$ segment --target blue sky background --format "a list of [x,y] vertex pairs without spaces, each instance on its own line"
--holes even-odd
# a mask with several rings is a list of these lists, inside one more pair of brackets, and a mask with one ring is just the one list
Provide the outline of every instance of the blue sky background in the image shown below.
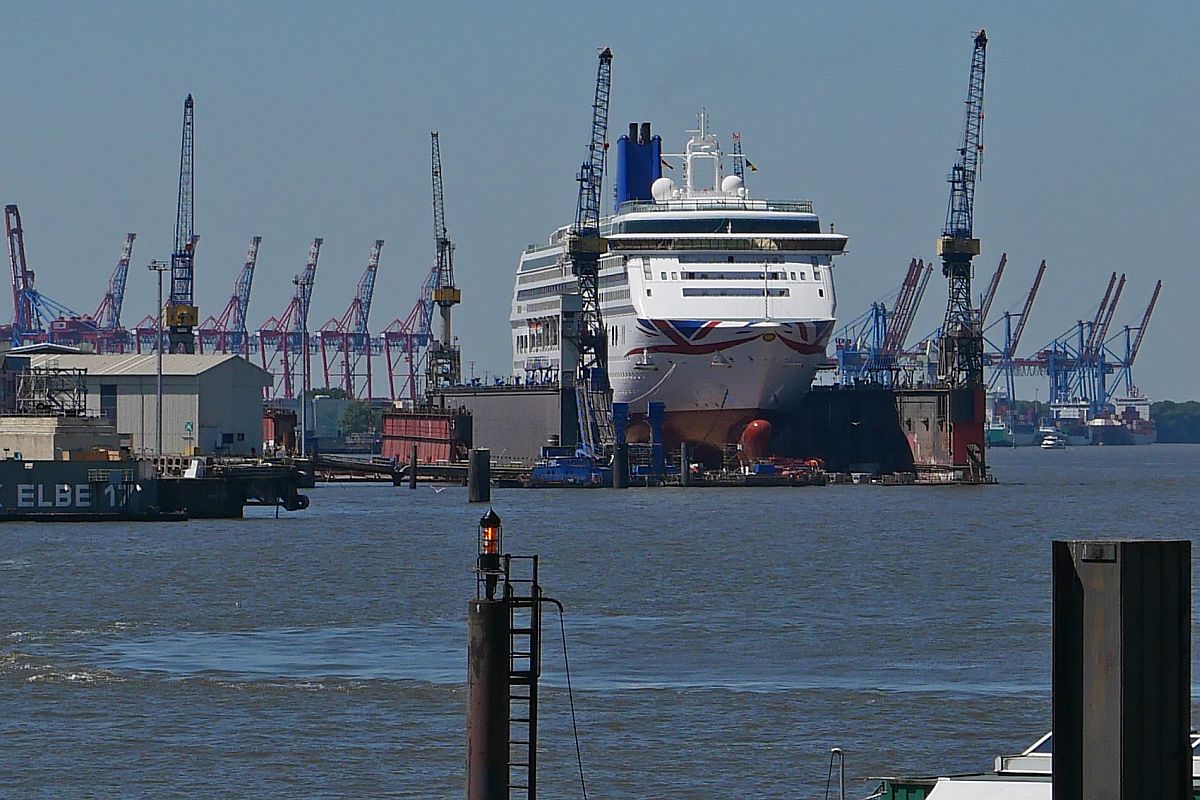
[[[152,310],[155,287],[143,264],[169,255],[174,224],[181,103],[188,91],[196,96],[197,293],[203,317],[224,307],[251,235],[264,236],[249,317],[253,327],[285,307],[313,236],[326,238],[311,315],[314,328],[346,309],[374,238],[386,238],[372,317],[375,330],[410,310],[433,255],[429,191],[429,131],[441,131],[449,225],[464,299],[455,324],[475,373],[504,371],[509,360],[507,322],[516,256],[573,215],[576,169],[585,156],[597,46],[614,49],[612,131],[618,136],[628,121],[650,120],[674,152],[703,105],[724,142],[737,129],[759,171],[748,176],[751,193],[776,199],[812,198],[824,220],[851,236],[851,251],[836,267],[840,317],[847,320],[896,288],[911,257],[929,258],[944,220],[949,172],[961,130],[972,31],[985,26],[989,36],[983,171],[977,194],[977,234],[984,242],[976,279],[982,288],[1003,251],[1010,264],[992,313],[1020,306],[1040,258],[1050,265],[1021,350],[1029,353],[1093,312],[1112,270],[1128,272],[1129,284],[1113,325],[1136,324],[1157,278],[1166,284],[1135,378],[1152,398],[1200,398],[1195,336],[1198,94],[1200,6],[1194,2],[1080,4],[1071,10],[1042,3],[517,3],[288,3],[7,3],[0,98],[0,201],[21,205],[29,257],[42,292],[82,312],[96,308],[126,231],[139,233],[123,317],[130,325]],[[936,272],[913,333],[922,336],[940,323],[945,283]]]

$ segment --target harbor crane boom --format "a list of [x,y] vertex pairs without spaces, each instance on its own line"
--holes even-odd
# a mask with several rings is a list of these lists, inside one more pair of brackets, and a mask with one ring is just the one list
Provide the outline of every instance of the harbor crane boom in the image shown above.
[[171,258],[171,282],[169,299],[163,312],[169,331],[168,340],[171,353],[195,353],[194,330],[199,321],[194,296],[194,256],[198,237],[194,234],[193,187],[194,98],[189,94],[184,104],[175,242],[175,248]]
[[580,303],[575,333],[572,337],[578,354],[576,385],[581,448],[590,455],[597,455],[606,443],[612,441],[611,396],[608,374],[608,337],[600,307],[599,286],[599,260],[608,247],[600,232],[600,201],[606,162],[612,52],[607,46],[599,54],[588,157],[583,163],[577,176],[578,190],[575,222],[567,237],[566,257],[577,280]]
[[979,318],[981,324],[985,324],[988,316],[989,311],[997,290],[1007,262],[1007,254],[1003,253],[999,264],[991,280],[985,293],[981,298]]
[[1094,332],[1091,356],[1098,356],[1107,338],[1107,333],[1110,327],[1116,308],[1126,284],[1126,275],[1122,273],[1110,303],[1105,311],[1105,315],[1098,330]]
[[1157,303],[1162,286],[1162,280],[1157,281],[1157,282],[1151,298],[1138,329],[1138,332],[1130,349],[1127,361],[1130,367],[1133,365],[1140,350],[1144,336]]
[[102,299],[93,317],[98,328],[105,330],[114,330],[121,327],[120,319],[131,256],[136,233],[126,233],[120,257],[109,281],[106,293]]
[[433,300],[439,311],[440,319],[439,336],[431,342],[427,363],[426,397],[441,388],[461,384],[461,354],[453,338],[451,315],[453,307],[461,302],[461,291],[455,284],[453,261],[454,246],[448,236],[445,219],[443,178],[439,134],[431,132],[433,214],[435,239],[435,265],[437,281],[433,290]]
[[942,258],[943,274],[948,278],[948,298],[939,351],[938,377],[940,382],[952,388],[976,387],[982,384],[982,330],[972,309],[971,290],[972,258],[980,253],[980,242],[973,234],[973,214],[975,187],[983,148],[982,140],[983,106],[987,37],[981,29],[975,36],[968,91],[964,129],[959,155],[949,178],[951,186],[945,227],[937,243],[937,253]]
[[914,303],[924,268],[923,263],[914,258],[911,261],[887,325],[887,333],[880,348],[881,353],[888,354],[894,353],[901,349],[906,332],[901,331],[909,317],[915,310]]
[[1108,283],[1106,290],[1088,329],[1088,337],[1082,349],[1084,353],[1092,351],[1095,338],[1095,334],[1100,325],[1117,281],[1117,273],[1113,272]]
[[1021,312],[1016,328],[1006,349],[1005,360],[1011,360],[1014,356],[1020,341],[1046,268],[1046,261],[1042,260],[1034,281]]

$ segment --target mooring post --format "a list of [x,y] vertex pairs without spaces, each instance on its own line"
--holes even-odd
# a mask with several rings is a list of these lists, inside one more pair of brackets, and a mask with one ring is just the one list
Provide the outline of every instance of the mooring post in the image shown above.
[[691,485],[690,466],[690,446],[688,442],[682,442],[680,445],[680,485],[686,487]]
[[1053,546],[1052,710],[1053,748],[1052,800],[1131,800],[1154,797],[1166,800],[1190,800],[1193,794],[1190,737],[1191,630],[1190,541],[1054,541]]
[[412,444],[410,448],[408,471],[408,481],[410,489],[417,489],[418,455],[418,444]]
[[509,657],[509,604],[503,587],[497,599],[497,588],[504,576],[501,520],[492,509],[480,521],[477,566],[477,597],[468,604],[468,624],[467,800],[509,800],[509,722],[510,714]]
[[482,448],[475,448],[470,451],[468,466],[468,488],[469,502],[490,502],[490,449]]
[[628,421],[628,403],[613,402],[612,407],[614,430],[614,440],[612,467],[612,487],[618,489],[627,488],[629,482],[628,447],[626,441],[626,432]]

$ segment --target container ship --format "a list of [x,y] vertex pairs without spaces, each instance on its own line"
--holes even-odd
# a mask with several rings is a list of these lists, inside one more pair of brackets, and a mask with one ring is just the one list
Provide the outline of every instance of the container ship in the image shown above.
[[[770,438],[771,421],[798,404],[810,388],[816,370],[826,359],[826,346],[836,318],[833,258],[845,252],[848,238],[822,226],[810,200],[779,202],[751,197],[745,184],[739,154],[723,154],[703,112],[682,153],[667,154],[648,123],[635,124],[617,141],[616,212],[601,222],[608,249],[600,262],[601,311],[609,332],[609,369],[614,401],[630,404],[630,441],[645,440],[649,427],[639,423],[651,401],[665,403],[664,438],[668,446],[690,441],[697,459],[714,460],[726,445],[751,437]],[[577,284],[563,250],[569,225],[554,231],[546,244],[528,247],[519,260],[510,315],[514,374],[523,382],[571,384],[577,364],[570,337],[580,304]],[[663,164],[675,169],[680,181],[663,176]],[[733,161],[733,174],[724,174],[724,161]]]

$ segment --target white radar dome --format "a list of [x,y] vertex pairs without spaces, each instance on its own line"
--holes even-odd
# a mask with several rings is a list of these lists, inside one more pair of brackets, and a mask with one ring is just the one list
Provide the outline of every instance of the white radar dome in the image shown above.
[[669,178],[665,177],[660,177],[653,182],[651,188],[651,194],[654,199],[659,202],[664,202],[671,199],[675,189],[673,181]]
[[736,175],[728,175],[722,179],[721,186],[722,192],[729,194],[736,194],[744,187],[744,182],[742,178]]

